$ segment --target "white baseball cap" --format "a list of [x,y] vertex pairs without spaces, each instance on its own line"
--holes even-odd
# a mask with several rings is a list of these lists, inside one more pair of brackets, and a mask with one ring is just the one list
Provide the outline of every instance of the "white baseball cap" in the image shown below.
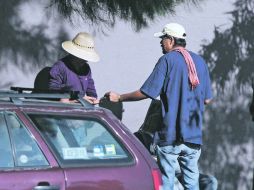
[[156,37],[161,37],[165,35],[167,35],[178,38],[185,39],[186,39],[186,35],[185,30],[183,26],[177,23],[168,23],[170,24],[166,24],[161,32],[158,32],[153,35]]

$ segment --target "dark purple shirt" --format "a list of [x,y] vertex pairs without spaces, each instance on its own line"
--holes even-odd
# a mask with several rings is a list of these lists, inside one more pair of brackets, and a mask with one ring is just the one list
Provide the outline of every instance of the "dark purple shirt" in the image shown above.
[[76,73],[72,70],[61,60],[58,60],[52,67],[50,71],[50,74],[51,78],[49,84],[49,88],[55,90],[78,91],[83,95],[85,95],[97,98],[97,95],[94,83],[89,65],[87,64],[85,68],[83,69],[87,69],[87,72],[81,72],[87,74],[80,74],[80,75]]

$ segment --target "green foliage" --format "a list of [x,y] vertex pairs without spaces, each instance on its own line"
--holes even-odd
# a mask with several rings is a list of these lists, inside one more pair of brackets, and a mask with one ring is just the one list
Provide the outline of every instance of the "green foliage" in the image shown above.
[[[1,68],[6,68],[7,64],[11,63],[24,71],[38,68],[43,66],[56,60],[60,51],[62,41],[68,38],[67,32],[63,29],[62,22],[62,17],[69,18],[71,22],[77,15],[82,17],[84,22],[96,28],[102,25],[106,27],[113,27],[117,18],[133,23],[138,31],[139,29],[148,25],[148,20],[154,20],[156,16],[161,16],[167,13],[173,13],[173,8],[176,4],[186,2],[192,2],[194,3],[199,0],[178,0],[174,1],[170,0],[117,0],[57,0],[37,1],[38,6],[42,7],[42,3],[48,5],[43,9],[45,10],[44,21],[36,25],[33,25],[27,28],[26,23],[20,16],[20,11],[24,5],[31,5],[34,1],[24,0],[4,0],[0,2],[0,25],[1,23],[0,37],[1,41],[0,46],[0,54]],[[51,7],[56,17],[55,27],[59,30],[51,37],[47,34],[49,25],[46,11],[51,9],[46,7]]]
[[214,81],[223,88],[226,82],[229,78],[231,72],[238,72],[237,76],[238,82],[237,86],[242,86],[250,83],[253,76],[254,64],[253,65],[254,55],[254,32],[252,32],[254,28],[254,1],[250,0],[238,0],[235,4],[235,10],[227,14],[232,14],[232,27],[224,31],[220,31],[220,28],[215,28],[215,37],[211,44],[203,45],[202,53],[204,57],[207,61],[212,69],[212,77]]
[[15,66],[17,66],[24,71],[34,69],[44,65],[50,60],[56,59],[56,53],[51,50],[58,49],[58,47],[63,38],[66,38],[66,34],[63,29],[53,40],[46,34],[47,26],[47,22],[41,23],[28,28],[24,26],[27,24],[20,17],[19,12],[19,7],[30,1],[28,0],[5,0],[0,2],[1,11],[0,12],[0,26],[1,24],[0,37],[1,41],[0,46],[0,52],[1,68],[6,68],[7,64],[11,63]]
[[240,93],[236,88],[226,88],[227,93],[222,95],[217,95],[211,105],[208,106],[206,112],[205,111],[206,118],[204,134],[203,138],[204,144],[202,148],[202,156],[199,160],[199,162],[203,172],[215,175],[219,183],[219,189],[224,190],[247,190],[251,189],[252,183],[254,162],[253,161],[254,157],[253,150],[254,136],[253,138],[254,130],[253,123],[250,116],[248,107],[250,97],[248,92]]
[[71,20],[75,15],[79,15],[88,23],[93,25],[97,25],[104,24],[110,26],[114,26],[115,22],[117,18],[132,23],[137,31],[144,27],[148,27],[148,22],[155,20],[159,16],[164,16],[170,13],[174,13],[174,7],[181,3],[192,3],[194,4],[202,0],[70,0],[72,1],[64,0],[51,0],[50,7],[56,8],[63,16]]
[[[206,111],[204,139],[204,144],[202,156],[200,160],[200,165],[205,171],[213,174],[217,177],[219,184],[219,189],[224,190],[229,190],[233,189],[242,190],[247,190],[251,189],[253,176],[254,158],[253,148],[254,140],[254,131],[252,119],[249,110],[249,105],[251,101],[251,89],[254,66],[253,62],[254,58],[254,2],[253,0],[236,0],[234,11],[227,13],[232,15],[232,26],[224,31],[217,27],[214,32],[215,36],[210,44],[203,45],[202,54],[207,61],[211,69],[211,73],[214,89],[214,99],[212,103]],[[252,104],[252,113],[254,109]]]

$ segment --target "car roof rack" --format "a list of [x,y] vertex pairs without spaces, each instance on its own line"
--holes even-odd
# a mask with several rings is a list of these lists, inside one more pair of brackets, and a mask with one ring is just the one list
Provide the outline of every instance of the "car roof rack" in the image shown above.
[[15,104],[20,105],[23,103],[22,99],[35,99],[54,100],[58,100],[62,98],[67,98],[73,100],[77,100],[83,107],[88,108],[95,107],[87,101],[80,95],[79,91],[72,91],[52,90],[43,90],[31,88],[21,87],[10,87],[10,90],[0,90],[0,98],[10,98],[10,102],[11,101]]

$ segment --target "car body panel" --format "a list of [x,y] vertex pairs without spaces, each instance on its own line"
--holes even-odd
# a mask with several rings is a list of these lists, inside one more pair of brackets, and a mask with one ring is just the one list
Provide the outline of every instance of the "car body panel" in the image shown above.
[[[149,154],[146,154],[147,160],[145,158],[137,149],[139,142],[140,141],[136,141],[136,145],[132,143],[133,139],[136,140],[132,133],[129,133],[128,129],[123,129],[117,119],[110,119],[110,117],[106,117],[104,112],[98,111],[87,111],[76,109],[78,110],[72,110],[72,113],[68,112],[68,116],[81,116],[83,117],[90,116],[92,112],[93,117],[98,118],[104,122],[111,127],[109,128],[114,134],[118,134],[119,140],[123,143],[130,153],[135,152],[134,159],[135,162],[131,165],[127,167],[103,167],[105,168],[98,167],[90,168],[92,167],[84,168],[65,168],[65,178],[68,179],[66,183],[66,190],[77,190],[81,188],[92,189],[90,190],[110,189],[114,188],[122,190],[128,190],[135,189],[139,187],[142,187],[146,189],[153,189],[153,181],[147,182],[146,178],[152,178],[151,173],[151,169],[147,163],[154,163]],[[66,110],[57,111],[57,112],[48,109],[47,114],[55,114],[66,115]],[[34,113],[38,114],[41,112],[37,109],[25,109],[24,112],[29,113]],[[138,148],[144,150],[142,145]],[[129,139],[130,134],[132,138]],[[117,126],[119,127],[112,127]],[[149,160],[150,162],[146,161]],[[153,165],[156,166],[156,164]]]
[[[30,190],[43,184],[45,185],[58,187],[54,189],[64,190],[65,188],[65,182],[64,173],[62,169],[60,168],[53,168],[52,165],[56,166],[56,162],[54,158],[50,165],[46,166],[38,167],[33,166],[21,167],[14,167],[0,168],[0,185],[1,189],[10,190]],[[9,113],[13,113],[17,115],[18,117],[22,117],[22,115],[18,108],[15,106],[9,106],[5,108],[0,110],[1,114]],[[0,127],[4,127],[2,122]],[[5,118],[6,122],[8,123],[8,119]],[[24,125],[28,126],[28,122]],[[24,121],[21,118],[22,122]],[[43,143],[38,143],[41,144]]]
[[153,189],[153,181],[147,182],[147,179],[151,178],[151,174],[150,170],[146,167],[140,166],[131,166],[127,168],[126,167],[102,168],[92,168],[86,169],[82,168],[76,169],[65,169],[65,175],[68,180],[66,185],[68,190],[78,190],[83,188],[89,190],[104,190],[111,189],[123,190],[144,189]]
[[[102,190],[106,189],[127,190],[139,189],[154,190],[154,185],[152,173],[153,169],[159,170],[156,163],[145,148],[123,123],[118,119],[109,111],[105,109],[93,107],[88,109],[81,107],[73,107],[66,105],[57,106],[50,104],[40,104],[34,103],[27,105],[25,104],[15,105],[8,103],[5,104],[1,102],[0,105],[0,110],[15,113],[16,115],[28,130],[31,134],[31,138],[36,142],[43,153],[49,164],[47,167],[25,167],[10,169],[0,169],[0,187],[2,187],[6,190],[30,190],[37,186],[52,186],[52,190],[56,187],[61,190]],[[94,165],[68,166],[63,166],[55,155],[53,150],[30,117],[29,114],[48,115],[55,115],[77,117],[83,118],[87,117],[96,119],[105,125],[108,131],[116,137],[118,141],[122,144],[133,160],[127,164]]]
[[0,185],[0,189],[7,190],[31,190],[37,186],[37,187],[43,185],[53,186],[58,188],[58,190],[65,190],[65,180],[63,172],[61,169],[49,168],[45,169],[39,168],[29,168],[25,169],[20,169],[0,171],[0,180],[1,178]]

